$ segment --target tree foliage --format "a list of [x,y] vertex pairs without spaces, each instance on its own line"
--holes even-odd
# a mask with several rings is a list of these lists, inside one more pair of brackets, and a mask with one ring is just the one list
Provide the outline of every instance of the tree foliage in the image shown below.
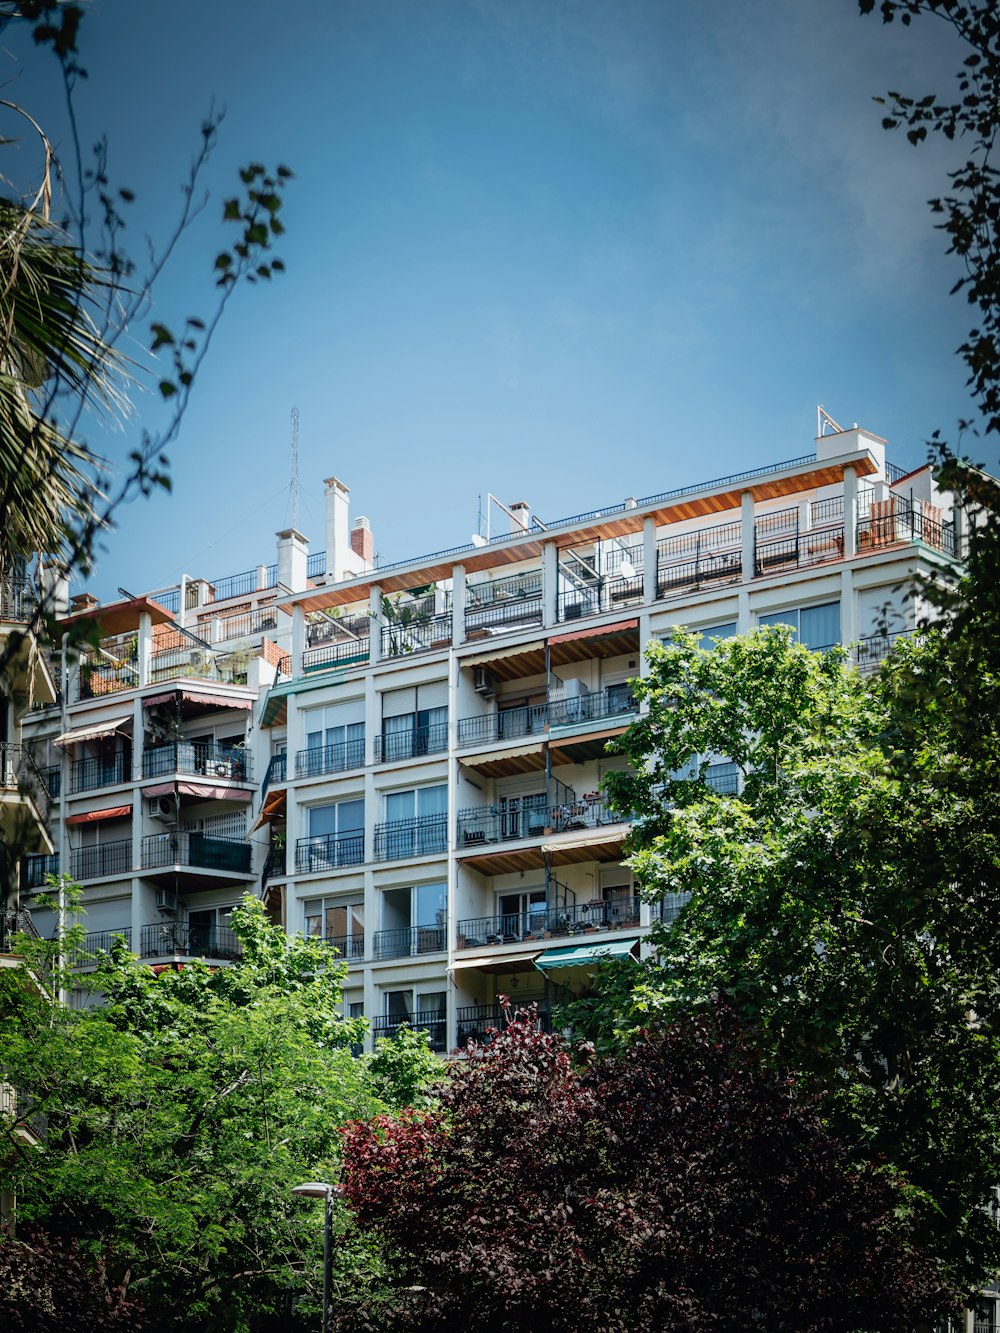
[[109,1288],[120,1286],[155,1315],[157,1329],[238,1328],[288,1311],[294,1295],[316,1290],[321,1250],[321,1213],[291,1196],[292,1186],[337,1171],[338,1127],[354,1116],[375,1114],[383,1109],[349,1047],[360,1038],[359,1021],[342,1018],[340,984],[344,969],[317,940],[291,939],[265,921],[260,904],[249,898],[233,915],[233,929],[242,944],[243,959],[215,972],[197,962],[157,975],[118,947],[93,975],[106,1003],[84,1011],[65,1010],[21,983],[17,972],[1,972],[0,1036],[8,1079],[24,1091],[16,1114],[25,1121],[43,1117],[48,1125],[39,1148],[17,1147],[11,1114],[0,1116],[0,1134],[11,1141],[10,1186],[17,1191],[21,1224],[42,1227],[58,1244],[74,1240],[101,1257]]
[[[642,1034],[622,1052],[575,1067],[564,1040],[537,1032],[531,1013],[524,1013],[487,1046],[470,1046],[468,1059],[441,1089],[439,1109],[353,1125],[345,1131],[344,1193],[355,1218],[388,1246],[397,1300],[371,1315],[367,1326],[428,1330],[513,1330],[747,1328],[782,1330],[899,1328],[940,1299],[934,1266],[910,1246],[907,1223],[898,1216],[899,1195],[887,1176],[873,1165],[855,1168],[786,1079],[773,1076],[725,1012]],[[363,1326],[354,1313],[344,1328]]]
[[18,1238],[0,1238],[0,1325],[9,1333],[78,1333],[82,1329],[98,1329],[105,1333],[135,1333],[148,1327],[146,1312],[119,1287],[109,1286],[101,1259],[84,1254],[76,1242],[57,1243],[40,1233]]

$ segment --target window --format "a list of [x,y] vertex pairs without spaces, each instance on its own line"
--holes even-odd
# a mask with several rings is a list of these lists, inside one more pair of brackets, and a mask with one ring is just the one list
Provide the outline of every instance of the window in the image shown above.
[[447,908],[447,881],[432,881],[414,886],[384,890],[381,902],[382,928],[375,941],[375,953],[378,958],[400,957],[442,951],[446,948]]
[[785,625],[792,627],[797,639],[805,646],[814,650],[823,650],[837,645],[840,641],[840,603],[838,601],[821,605],[791,609],[758,617],[758,626]]
[[318,774],[342,771],[363,766],[365,759],[365,729],[363,720],[351,720],[349,715],[362,710],[363,703],[356,708],[332,707],[310,709],[305,715],[306,750],[298,755],[297,776],[314,776]]
[[442,681],[416,687],[384,692],[382,701],[383,719],[377,757],[381,762],[394,762],[447,749],[448,737],[447,683]]
[[376,859],[393,859],[442,852],[447,849],[447,786],[443,784],[390,793],[385,796],[385,821],[377,832]]
[[310,937],[322,939],[338,949],[342,956],[348,959],[358,959],[364,957],[364,901],[337,900],[326,898],[310,900],[304,904],[304,933]]
[[385,992],[384,1016],[373,1024],[375,1036],[392,1036],[399,1027],[405,1024],[428,1032],[432,1049],[439,1052],[445,1050],[446,1030],[447,995],[445,991],[431,991],[414,994],[411,990]]
[[737,633],[737,622],[730,621],[694,630],[699,636],[698,647],[706,651],[710,651],[716,646],[713,640],[734,637]]
[[191,954],[206,957],[230,959],[239,956],[238,942],[229,925],[232,907],[191,910],[188,915],[188,947]]
[[546,928],[547,920],[547,904],[545,888],[516,893],[500,895],[497,929],[499,939],[491,938],[486,942],[514,942],[526,937],[542,938]]
[[297,847],[297,870],[304,872],[333,868],[339,866],[360,864],[364,859],[364,801],[355,799],[309,808],[309,837],[299,840]]

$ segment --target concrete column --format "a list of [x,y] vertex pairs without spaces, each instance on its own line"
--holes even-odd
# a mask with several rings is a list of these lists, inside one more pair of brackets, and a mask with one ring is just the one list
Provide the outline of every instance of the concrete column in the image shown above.
[[137,640],[137,648],[139,684],[140,688],[150,684],[150,678],[152,647],[152,622],[150,612],[140,611]]
[[750,596],[749,589],[744,587],[738,591],[738,610],[737,629],[739,634],[749,633],[754,627],[750,606]]
[[845,645],[853,644],[859,637],[858,627],[857,598],[853,583],[853,572],[852,568],[844,567],[841,572],[841,643]]
[[465,622],[466,584],[465,569],[463,565],[454,565],[452,576],[452,608],[453,624],[452,639],[453,643],[462,643],[465,638]]
[[182,574],[179,587],[179,608],[177,616],[177,621],[182,627],[186,627],[187,623],[187,590],[189,579],[186,574]]
[[653,516],[646,516],[643,521],[643,596],[645,605],[650,605],[657,600],[657,569],[656,526]]
[[754,519],[754,503],[752,494],[749,490],[741,493],[741,529],[742,551],[741,577],[744,585],[752,581],[755,571],[755,542]]
[[292,606],[292,633],[291,654],[292,678],[298,678],[302,675],[303,657],[305,646],[305,614],[304,607],[298,603]]
[[847,464],[844,469],[844,559],[851,559],[856,553],[858,478],[853,465]]
[[542,553],[543,626],[548,627],[555,626],[558,622],[557,610],[558,606],[558,549],[553,541],[544,542]]
[[277,577],[279,583],[292,592],[300,592],[306,590],[307,584],[308,540],[300,533],[293,528],[276,533],[278,540],[278,566]]
[[382,627],[383,623],[382,588],[378,585],[371,585],[369,600],[370,639],[370,662],[374,664],[382,659]]
[[258,591],[263,590],[267,587],[267,568],[264,564],[259,564],[256,569],[256,586]]

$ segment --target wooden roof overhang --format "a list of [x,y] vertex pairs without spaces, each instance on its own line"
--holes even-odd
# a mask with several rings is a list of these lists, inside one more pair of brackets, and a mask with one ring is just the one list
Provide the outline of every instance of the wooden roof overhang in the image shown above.
[[545,543],[553,540],[560,549],[642,532],[644,519],[651,516],[659,527],[739,509],[743,492],[750,492],[755,502],[778,499],[842,481],[845,467],[852,466],[860,477],[878,472],[877,460],[865,449],[821,460],[809,460],[785,468],[779,467],[762,475],[718,483],[677,496],[651,497],[648,503],[607,514],[597,511],[576,522],[572,520],[486,547],[471,546],[416,559],[398,568],[378,571],[330,587],[313,588],[278,601],[277,605],[289,614],[295,604],[302,606],[307,613],[368,600],[372,587],[378,586],[387,595],[451,578],[454,566],[460,564],[468,574],[540,557]]
[[139,597],[94,607],[65,617],[58,622],[61,630],[68,631],[77,626],[95,626],[102,635],[107,637],[137,631],[141,614],[148,613],[153,625],[175,623],[175,617],[170,611],[152,598]]
[[502,777],[515,776],[543,770],[545,766],[545,756],[544,735],[539,733],[534,742],[498,750],[494,754],[486,753],[459,755],[459,761],[463,766],[485,777]]

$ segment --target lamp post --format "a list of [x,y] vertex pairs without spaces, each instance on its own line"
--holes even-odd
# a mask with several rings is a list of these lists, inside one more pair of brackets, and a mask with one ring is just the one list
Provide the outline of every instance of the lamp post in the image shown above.
[[324,1255],[321,1333],[330,1333],[332,1313],[331,1306],[332,1264],[332,1222],[333,1200],[339,1190],[338,1186],[324,1182],[313,1181],[293,1187],[292,1194],[307,1198],[320,1198],[324,1200]]

